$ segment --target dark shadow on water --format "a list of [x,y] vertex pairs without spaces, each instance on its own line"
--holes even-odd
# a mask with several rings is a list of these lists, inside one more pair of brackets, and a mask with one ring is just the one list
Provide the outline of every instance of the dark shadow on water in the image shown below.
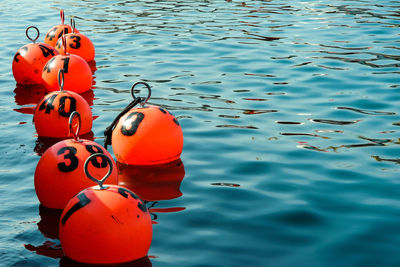
[[56,239],[60,238],[59,237],[59,221],[61,216],[62,210],[60,209],[54,209],[48,208],[42,205],[39,205],[39,213],[41,220],[37,223],[39,231],[47,238]]
[[154,201],[174,199],[182,196],[180,189],[180,185],[185,175],[185,170],[183,162],[179,159],[170,163],[160,165],[142,166],[137,166],[127,165],[117,162],[119,184],[133,191],[142,199],[146,201]]
[[20,106],[27,105],[31,105],[31,104],[35,105],[45,96],[46,92],[44,85],[30,85],[32,86],[21,85],[17,84],[15,90],[14,88],[15,97],[14,95],[15,103]]
[[[34,152],[36,152],[37,155],[41,156],[48,148],[57,143],[63,140],[69,139],[72,137],[60,138],[59,138],[39,137],[38,137],[35,143]],[[79,137],[80,139],[84,139],[92,141],[94,141],[94,134],[92,131],[88,133],[80,136]]]
[[[39,230],[43,235],[46,238],[57,240],[59,237],[59,221],[61,216],[62,210],[56,209],[51,209],[44,206],[40,204],[39,209],[40,220],[37,224]],[[52,258],[59,258],[63,257],[63,252],[60,244],[49,240],[46,240],[42,245],[36,246],[29,244],[24,244],[24,247],[28,250],[34,252],[39,255],[41,255]]]
[[150,166],[133,166],[122,164],[117,162],[119,185],[126,187],[134,192],[143,200],[147,203],[147,206],[152,216],[153,224],[159,223],[155,221],[158,217],[156,213],[165,213],[178,212],[186,209],[183,207],[168,207],[154,208],[162,200],[168,200],[178,198],[182,196],[182,192],[180,190],[180,186],[185,174],[184,165],[180,158],[177,160],[166,164]]
[[[30,105],[27,107],[23,107],[15,110],[15,111],[26,114],[33,114],[37,104],[43,99],[45,95],[49,93],[46,90],[44,85],[21,85],[17,84],[14,90],[15,96],[14,95],[15,103],[19,106],[23,106]],[[92,89],[79,94],[88,102],[89,106],[93,105],[94,96],[94,92]]]
[[43,245],[38,246],[34,246],[30,244],[25,244],[24,247],[28,250],[36,253],[36,254],[48,257],[57,259],[63,257],[63,252],[61,246],[61,245],[54,243],[56,242],[48,241],[49,240],[45,241]]
[[111,264],[107,265],[101,264],[89,264],[77,262],[70,259],[66,257],[64,257],[60,260],[59,265],[61,267],[97,267],[95,266],[102,267],[108,266],[119,267],[150,267],[153,265],[152,264],[148,256],[147,256],[140,259],[133,261],[125,263],[117,264]]

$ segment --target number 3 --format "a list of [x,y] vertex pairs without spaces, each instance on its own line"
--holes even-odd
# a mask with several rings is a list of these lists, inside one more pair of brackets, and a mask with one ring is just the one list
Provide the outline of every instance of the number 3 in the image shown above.
[[74,36],[69,36],[69,39],[73,39],[73,44],[71,43],[70,42],[69,46],[74,49],[79,49],[81,45],[80,41],[81,39],[81,37],[80,36],[72,35]]
[[[62,147],[57,153],[57,155],[62,155],[64,154],[64,158],[65,160],[69,160],[69,165],[68,165],[64,162],[58,163],[58,167],[60,171],[65,172],[69,172],[73,171],[78,167],[79,161],[77,157],[75,156],[77,152],[77,150],[75,147],[71,147],[67,146],[66,147]],[[69,153],[65,154],[63,153],[67,152]]]
[[[58,163],[58,169],[62,172],[69,172],[73,171],[78,167],[79,163],[79,158],[76,156],[77,150],[75,147],[69,146],[65,146],[67,147],[62,147],[57,153],[57,155],[63,155],[64,159],[68,161],[64,162]],[[94,145],[86,145],[85,147],[87,151],[91,154],[99,153],[103,153],[103,151],[100,146]],[[107,167],[107,162],[103,157],[101,162],[99,164],[94,157],[91,161],[94,167],[99,168],[103,168]],[[65,154],[63,153],[68,152]]]

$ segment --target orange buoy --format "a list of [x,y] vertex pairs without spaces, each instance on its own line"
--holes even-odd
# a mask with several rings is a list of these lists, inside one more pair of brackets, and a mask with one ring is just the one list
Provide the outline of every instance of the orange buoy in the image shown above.
[[98,180],[87,171],[87,162],[98,156],[105,158],[111,165],[111,160],[103,154],[94,154],[89,157],[85,164],[85,170],[89,178],[94,181],[97,181],[98,185],[85,189],[71,199],[64,209],[61,218],[59,227],[60,231],[59,235],[61,245],[63,249],[65,256],[75,261],[93,264],[114,264],[128,262],[145,257],[151,244],[152,234],[152,223],[150,214],[145,204],[135,193],[124,187],[113,185],[105,185],[103,184],[107,176],[100,180]]
[[[66,41],[65,52],[77,55],[83,58],[85,61],[90,62],[94,60],[95,56],[95,49],[93,44],[91,40],[86,36],[80,33],[74,32],[75,26],[75,22],[71,18],[72,32],[65,35]],[[62,42],[62,37],[56,42],[55,48],[60,54],[64,54],[64,50]]]
[[[32,43],[25,45],[18,50],[15,55],[13,59],[12,66],[12,72],[17,84],[24,85],[41,84],[43,83],[42,76],[42,70],[47,61],[56,55],[58,55],[58,53],[54,48],[47,44],[43,43],[34,43],[39,37],[40,34],[38,28],[34,26],[31,26],[26,29],[26,35],[28,39],[32,41]],[[37,37],[32,39],[29,35],[29,30],[34,28],[37,32]]]
[[[65,24],[64,23],[64,10],[61,9],[60,12],[61,24],[59,25],[54,26],[50,29],[48,31],[45,37],[44,41],[45,43],[50,45],[53,47],[55,46],[59,38],[64,34],[71,33],[72,31],[72,26]],[[79,33],[80,32],[76,29],[75,28],[75,32]]]
[[[118,162],[130,165],[148,165],[161,164],[173,161],[179,159],[183,148],[183,135],[181,127],[175,117],[168,111],[158,106],[150,105],[145,105],[150,97],[151,93],[150,87],[147,83],[139,82],[132,86],[131,91],[134,101],[124,111],[128,110],[118,121],[114,120],[113,124],[105,130],[106,137],[105,142],[105,148],[108,143],[110,131],[112,130],[112,136],[111,140],[113,150]],[[141,98],[136,98],[134,94],[134,87],[139,84],[144,84],[150,92],[146,100],[142,101]],[[129,108],[140,102],[141,107]],[[116,122],[115,128],[113,128]]]
[[71,113],[75,111],[79,112],[82,117],[81,133],[85,134],[91,131],[93,119],[91,110],[85,99],[78,94],[70,91],[64,91],[63,83],[64,79],[62,70],[59,71],[59,81],[60,91],[52,92],[46,95],[37,105],[34,114],[34,123],[38,136],[58,138],[72,137],[68,125],[68,121]]
[[117,162],[119,185],[126,187],[133,191],[142,199],[146,201],[153,201],[168,200],[180,197],[182,193],[180,190],[180,185],[185,175],[184,165],[181,159],[161,165],[151,165],[141,166],[127,165]]
[[[93,154],[103,153],[110,157],[112,156],[100,145],[92,141],[78,138],[80,121],[80,117],[78,112],[74,111],[71,115],[69,121],[69,127],[72,131],[74,117],[78,117],[78,123],[76,133],[74,133],[74,139],[63,140],[55,144],[46,150],[39,161],[35,171],[34,180],[35,190],[41,204],[49,208],[63,209],[67,203],[71,198],[82,190],[96,184],[85,177],[84,164],[87,158]],[[89,167],[91,173],[98,175],[105,175],[107,168],[107,161],[103,158],[99,157],[95,157],[91,159]],[[110,163],[114,171],[111,173],[109,183],[114,184],[118,184],[118,176],[115,163],[110,159]]]
[[[92,72],[87,62],[81,57],[76,55],[70,54],[61,54],[54,57],[46,63],[42,71],[42,77],[48,91],[53,91],[58,90],[57,75],[59,70],[63,70],[66,80],[64,85],[64,89],[70,91],[80,93],[87,91],[91,89],[93,80],[92,76]],[[64,48],[66,47],[65,35],[60,39],[63,40]]]

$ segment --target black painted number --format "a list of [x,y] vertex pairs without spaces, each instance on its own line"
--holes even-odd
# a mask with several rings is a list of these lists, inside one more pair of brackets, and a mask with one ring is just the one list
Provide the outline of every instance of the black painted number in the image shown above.
[[[60,116],[66,117],[69,118],[72,112],[77,110],[76,109],[76,99],[70,96],[61,96],[59,102],[58,112]],[[45,99],[39,107],[39,111],[45,110],[45,113],[48,114],[55,108],[53,104],[55,100],[58,95],[54,94],[49,97],[49,98]],[[69,110],[66,109],[67,104],[69,101]]]
[[[144,118],[144,114],[140,112],[131,112],[126,118],[121,128],[121,133],[126,136],[131,136],[135,134],[140,124]],[[133,120],[132,117],[136,115],[136,116]]]
[[77,150],[75,147],[71,147],[67,146],[66,147],[62,147],[57,153],[57,155],[63,155],[65,160],[67,161],[59,163],[58,164],[58,169],[63,172],[69,172],[73,171],[78,167],[79,161],[77,157],[76,156]]
[[159,109],[162,113],[167,114],[168,114],[173,117],[173,121],[177,126],[181,126],[180,125],[177,119],[168,111],[160,107],[159,108]]
[[[67,147],[62,147],[57,153],[57,155],[63,155],[65,162],[58,163],[58,167],[60,171],[65,172],[69,172],[73,171],[78,167],[79,163],[79,158],[76,156],[77,150],[75,147],[69,146],[65,146]],[[85,145],[86,150],[92,155],[92,154],[99,153],[104,153],[103,149],[100,146],[96,145]],[[101,158],[101,162],[97,162],[97,157],[91,160],[91,162],[95,168],[103,168],[107,167],[108,163],[102,156]]]
[[17,62],[19,62],[18,56],[21,55],[19,52],[17,52],[14,57],[14,61]]
[[55,93],[48,98],[43,101],[39,108],[39,112],[40,111],[45,109],[45,113],[47,114],[51,113],[49,112],[54,109],[53,103],[55,99],[57,96]]
[[48,38],[51,42],[55,37],[55,33],[58,27],[56,26],[55,26],[47,33],[46,38]]
[[118,189],[118,193],[124,197],[124,198],[128,198],[129,195],[133,198],[137,200],[138,200],[138,208],[145,212],[147,211],[147,208],[145,204],[143,204],[142,200],[135,194],[131,191],[127,189],[121,187],[119,188]]
[[[60,99],[59,107],[58,111],[61,116],[69,118],[72,112],[76,110],[76,99],[70,96],[62,96]],[[66,111],[66,105],[67,99],[69,102],[69,111]]]
[[61,38],[61,37],[64,33],[65,31],[65,34],[68,34],[69,29],[66,25],[60,33],[59,32],[58,39]]
[[39,44],[39,48],[40,48],[42,52],[44,57],[48,57],[50,55],[54,56],[55,54],[54,55],[54,50],[53,50],[46,46],[41,44]]
[[64,74],[68,73],[68,67],[70,58],[69,57],[65,57],[65,58],[60,59],[64,61],[63,68]]
[[79,194],[78,193],[77,197],[79,200],[79,202],[78,202],[71,207],[65,214],[61,220],[61,223],[64,225],[66,222],[71,216],[71,215],[77,211],[90,203],[91,201],[83,192]]
[[23,46],[20,50],[20,52],[17,52],[14,57],[14,61],[19,62],[19,60],[18,56],[24,56],[28,50],[28,47],[27,46]]
[[82,37],[75,35],[70,36],[68,37],[73,40],[73,43],[70,43],[69,46],[74,49],[79,49],[81,46],[81,42],[80,44],[81,38]]
[[61,49],[62,47],[62,41],[63,40],[59,39],[56,44],[56,48]]
[[52,64],[56,58],[57,57],[52,57],[45,65],[43,69],[43,72],[47,71],[45,72],[50,73],[52,69],[53,65],[52,67]]
[[[104,159],[106,158],[101,157],[100,156],[101,160],[100,164],[97,160],[97,157],[91,160],[91,163],[97,168],[103,168],[107,167],[107,160]],[[101,147],[96,145],[87,145],[85,146],[87,151],[92,154],[100,153],[104,153]]]

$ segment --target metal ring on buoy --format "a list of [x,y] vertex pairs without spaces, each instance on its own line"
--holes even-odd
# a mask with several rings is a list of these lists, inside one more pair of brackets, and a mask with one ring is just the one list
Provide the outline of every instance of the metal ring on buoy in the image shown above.
[[[73,136],[76,141],[80,140],[79,139],[79,134],[81,126],[81,117],[78,111],[73,111],[70,116],[69,119],[69,130],[70,132]],[[74,132],[72,128],[73,119],[76,115],[78,118],[78,125],[76,131]]]
[[[40,34],[39,29],[35,26],[29,26],[26,30],[26,35],[28,39],[34,43],[35,43],[35,41],[39,38]],[[31,28],[35,29],[37,31],[37,35],[36,38],[32,39],[29,35],[29,29],[31,29]]]
[[63,92],[64,90],[64,73],[63,69],[60,69],[58,73],[58,83],[60,91]]
[[[109,177],[112,172],[113,168],[113,164],[110,158],[104,154],[102,153],[97,153],[93,154],[87,158],[84,164],[84,170],[87,177],[98,184],[101,190],[108,188],[107,186],[103,186],[103,184],[108,177]],[[109,167],[109,169],[105,176],[100,180],[97,179],[90,174],[88,170],[88,165],[91,160],[96,157],[98,157],[99,156],[105,158],[108,163]]]
[[141,84],[147,87],[148,91],[148,95],[146,99],[140,103],[142,107],[145,105],[150,98],[151,96],[151,89],[149,85],[147,83],[143,82],[137,82],[134,84],[133,85],[131,89],[131,94],[134,99],[136,99],[136,96],[134,94],[134,89],[137,85]]
[[75,21],[73,17],[72,16],[70,21],[71,23],[70,22],[72,29],[72,33],[75,33]]

